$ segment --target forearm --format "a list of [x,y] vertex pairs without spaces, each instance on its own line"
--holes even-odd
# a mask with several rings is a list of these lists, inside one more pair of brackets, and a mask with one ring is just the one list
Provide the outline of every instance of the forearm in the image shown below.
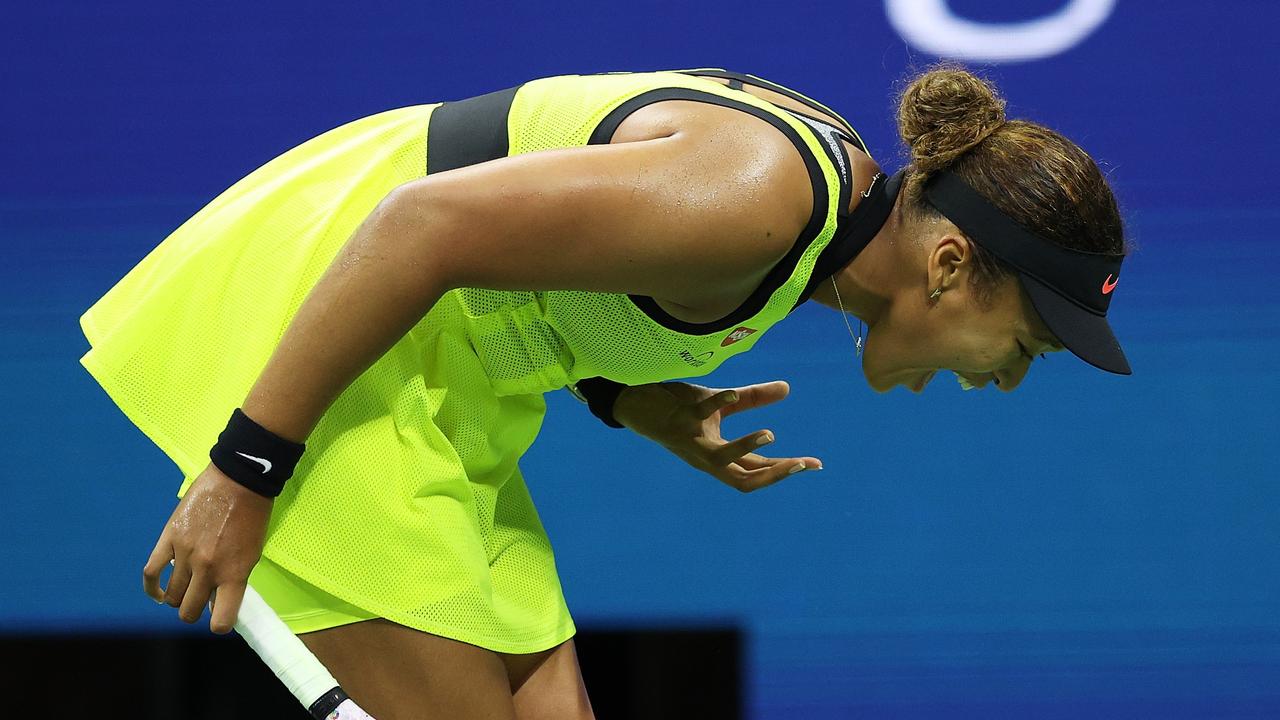
[[399,340],[428,312],[447,288],[428,248],[441,229],[421,207],[409,212],[392,194],[382,201],[351,236],[303,302],[242,405],[244,413],[270,431],[295,442],[304,442],[329,406],[343,390]]

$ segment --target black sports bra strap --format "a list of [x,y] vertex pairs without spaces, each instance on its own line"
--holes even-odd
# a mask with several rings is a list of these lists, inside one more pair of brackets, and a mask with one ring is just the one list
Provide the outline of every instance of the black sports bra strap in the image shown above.
[[883,173],[877,173],[873,178],[870,186],[851,215],[839,219],[836,232],[816,260],[814,269],[803,291],[793,306],[792,311],[810,298],[819,283],[827,279],[861,252],[881,229],[891,213],[905,177],[905,171],[900,171],[887,179]]
[[779,288],[787,282],[804,253],[819,236],[825,227],[829,209],[829,187],[818,155],[804,137],[805,129],[795,127],[778,113],[768,108],[704,88],[658,87],[638,94],[620,103],[601,118],[588,139],[588,144],[607,144],[622,121],[631,113],[648,104],[668,100],[692,100],[740,110],[767,122],[784,134],[800,153],[813,188],[813,206],[809,220],[786,255],[771,268],[755,290],[739,307],[720,319],[704,323],[693,323],[670,316],[650,297],[628,293],[629,298],[644,312],[661,325],[680,332],[703,335],[732,329],[761,310]]
[[862,142],[856,138],[849,135],[840,127],[832,125],[826,121],[798,111],[788,108],[781,108],[794,116],[806,118],[827,128],[828,128],[841,138],[865,153],[866,149]]
[[[777,92],[804,104],[815,111],[835,117],[841,124],[841,130],[851,136],[856,136],[856,132],[848,122],[832,110],[806,97],[791,89],[757,76],[716,68],[699,68],[697,69],[677,71],[688,75],[725,78],[730,79],[730,88],[736,80],[739,86],[734,89],[742,89],[741,84],[746,83]],[[855,145],[862,147],[862,143],[851,140]]]
[[[837,207],[837,214],[840,219],[849,216],[848,206],[852,193],[853,180],[852,159],[839,139],[842,135],[839,128],[790,109],[783,108],[783,110],[795,117],[810,128],[819,139],[829,160],[835,168],[839,177],[840,190]],[[856,147],[860,147],[860,143],[853,143]]]

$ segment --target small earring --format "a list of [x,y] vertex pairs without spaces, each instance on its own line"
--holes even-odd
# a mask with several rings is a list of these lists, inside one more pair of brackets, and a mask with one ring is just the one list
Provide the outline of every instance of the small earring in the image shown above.
[[939,297],[942,292],[942,288],[938,288],[933,292],[929,298],[931,301],[935,300]]

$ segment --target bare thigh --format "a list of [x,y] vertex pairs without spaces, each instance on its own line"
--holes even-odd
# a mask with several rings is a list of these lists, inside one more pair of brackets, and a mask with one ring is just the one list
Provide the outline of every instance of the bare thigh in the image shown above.
[[483,648],[413,629],[381,619],[375,619],[299,635],[301,639],[359,705],[379,720],[455,718],[459,720],[517,720],[507,668],[499,654]]
[[506,666],[518,720],[595,720],[582,678],[573,640],[571,639],[551,649],[538,653],[526,655],[499,654]]

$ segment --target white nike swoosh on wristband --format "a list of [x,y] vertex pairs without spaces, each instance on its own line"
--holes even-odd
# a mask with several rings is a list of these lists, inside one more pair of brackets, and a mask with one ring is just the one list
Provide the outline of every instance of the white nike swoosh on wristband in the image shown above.
[[261,463],[264,467],[263,474],[265,474],[271,470],[272,464],[269,460],[249,455],[236,451],[236,454],[251,460]]

